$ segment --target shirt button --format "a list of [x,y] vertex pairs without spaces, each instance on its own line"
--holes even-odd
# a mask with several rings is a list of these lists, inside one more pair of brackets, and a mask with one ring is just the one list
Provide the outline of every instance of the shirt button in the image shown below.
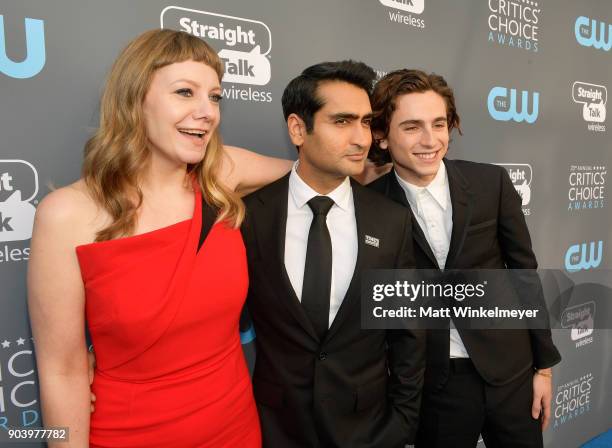
[[319,360],[322,361],[323,361],[327,359],[327,353],[325,352],[320,352],[319,355]]

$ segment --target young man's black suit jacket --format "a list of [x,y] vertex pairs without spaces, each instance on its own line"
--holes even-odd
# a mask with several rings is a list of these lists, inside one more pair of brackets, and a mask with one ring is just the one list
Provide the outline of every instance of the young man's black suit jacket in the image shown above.
[[[532,250],[530,237],[521,207],[521,200],[504,168],[495,165],[444,159],[448,177],[452,208],[452,233],[445,269],[537,269],[537,260]],[[552,340],[550,330],[458,330],[472,361],[480,375],[488,384],[498,386],[508,383],[533,367],[548,368],[559,362],[561,357]],[[411,209],[404,192],[397,179],[395,173],[391,172],[370,184],[370,188],[381,193],[408,208],[411,212],[413,220],[413,233],[416,263],[418,269],[438,269],[437,261]],[[450,338],[448,330],[428,330],[427,335],[427,366],[424,387],[442,388],[446,382],[449,372],[449,350]]]
[[[248,259],[250,285],[247,304],[256,330],[256,359],[253,377],[254,394],[257,403],[265,447],[403,448],[405,443],[412,442],[416,432],[424,370],[424,332],[361,330],[360,315],[361,272],[366,269],[414,268],[410,217],[406,209],[352,181],[358,239],[358,254],[354,274],[337,315],[323,340],[319,340],[292,287],[284,266],[284,255],[289,179],[288,175],[246,197],[247,215],[243,230]],[[379,248],[365,243],[365,235],[379,239]]]

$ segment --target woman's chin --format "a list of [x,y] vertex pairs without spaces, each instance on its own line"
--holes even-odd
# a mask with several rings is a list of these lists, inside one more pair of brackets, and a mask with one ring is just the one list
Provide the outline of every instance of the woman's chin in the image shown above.
[[204,158],[206,150],[191,151],[181,154],[180,153],[180,158],[181,162],[190,165],[195,165],[201,162]]

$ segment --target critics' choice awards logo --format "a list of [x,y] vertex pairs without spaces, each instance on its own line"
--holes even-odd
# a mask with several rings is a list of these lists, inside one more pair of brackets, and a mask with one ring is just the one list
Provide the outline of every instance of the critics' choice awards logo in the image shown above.
[[488,6],[489,10],[488,23],[489,30],[488,41],[503,46],[522,49],[534,52],[538,52],[539,48],[539,25],[541,9],[538,4],[538,2],[525,0],[488,0]]
[[531,214],[530,208],[528,207],[531,201],[531,186],[533,175],[533,171],[530,164],[508,163],[497,163],[495,164],[506,169],[513,184],[516,190],[521,197],[523,214],[527,216]]
[[34,204],[38,203],[34,199],[38,193],[38,175],[34,166],[25,160],[0,160],[0,263],[14,261],[24,261],[29,259],[30,248],[26,246],[22,247],[20,243],[31,238],[35,212]]
[[592,343],[593,339],[595,312],[595,302],[591,301],[589,302],[567,308],[563,313],[561,319],[561,324],[562,328],[571,329],[570,334],[570,338],[575,344],[577,349]]
[[553,407],[554,420],[553,429],[569,422],[587,413],[591,410],[591,393],[593,389],[594,379],[592,373],[587,373],[567,383],[558,386],[554,396]]
[[604,132],[606,129],[604,123],[606,116],[607,90],[605,86],[575,81],[572,87],[572,97],[574,102],[582,105],[582,119],[587,122],[587,126],[588,130],[598,132]]
[[581,16],[576,19],[574,27],[574,32],[576,40],[580,45],[587,47],[592,47],[599,50],[608,51],[612,48],[612,25],[607,24],[604,22],[589,18],[585,16]]
[[16,427],[41,426],[37,395],[36,374],[34,370],[34,357],[30,339],[20,338],[6,338],[0,339],[0,430],[6,430],[10,427]]
[[392,9],[388,11],[388,16],[390,21],[395,23],[408,25],[416,28],[425,29],[425,22],[423,18],[415,17],[423,13],[425,6],[425,0],[379,0],[382,5]]
[[571,273],[577,272],[583,270],[587,270],[596,268],[600,266],[603,256],[603,240],[587,242],[571,245],[566,252],[564,260],[566,270]]
[[12,78],[24,79],[33,77],[39,73],[44,67],[46,60],[44,25],[44,21],[36,19],[25,18],[26,55],[24,59],[18,62],[14,61],[7,56],[5,31],[4,16],[0,14],[0,72]]
[[568,211],[575,212],[579,212],[587,210],[602,209],[605,205],[605,187],[607,172],[606,166],[571,165],[569,176],[568,205]]
[[[270,29],[265,23],[255,20],[173,6],[167,6],[160,15],[161,27],[183,31],[203,39],[217,51],[225,66],[225,71],[222,81],[231,86],[223,88],[223,96],[230,99],[237,100],[259,102],[272,102],[272,96],[270,91],[258,89],[250,86],[264,86],[268,84],[271,78],[270,52],[272,45],[272,38]],[[249,86],[243,88],[234,86],[234,84]]]
[[524,122],[532,124],[537,120],[539,113],[539,93],[535,92],[531,93],[524,90],[520,92],[520,101],[517,89],[496,86],[491,89],[488,95],[487,102],[488,111],[491,117],[498,121],[513,121],[519,123]]

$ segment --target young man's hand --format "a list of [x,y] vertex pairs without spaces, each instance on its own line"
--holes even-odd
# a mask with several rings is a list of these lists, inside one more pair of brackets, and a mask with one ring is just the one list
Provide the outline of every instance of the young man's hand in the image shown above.
[[542,431],[546,430],[550,421],[552,396],[552,368],[546,369],[538,369],[533,376],[533,393],[532,416],[535,420],[541,418]]

